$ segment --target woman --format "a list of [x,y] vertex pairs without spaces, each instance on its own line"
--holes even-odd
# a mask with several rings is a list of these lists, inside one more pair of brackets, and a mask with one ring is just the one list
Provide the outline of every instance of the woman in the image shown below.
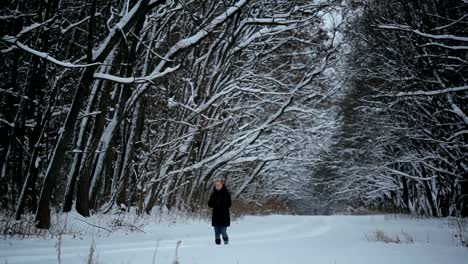
[[214,189],[213,187],[213,192],[210,197],[208,203],[208,207],[213,208],[212,219],[212,226],[214,227],[215,235],[215,242],[217,245],[221,244],[220,234],[222,237],[225,245],[229,244],[228,243],[227,227],[230,226],[230,214],[229,209],[231,206],[231,198],[230,194],[225,185],[223,179],[216,179]]

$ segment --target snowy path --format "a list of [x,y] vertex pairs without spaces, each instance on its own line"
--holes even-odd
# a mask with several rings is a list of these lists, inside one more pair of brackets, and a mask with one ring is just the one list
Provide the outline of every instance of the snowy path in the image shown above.
[[[192,223],[171,225],[163,224],[150,224],[144,228],[147,233],[113,234],[109,237],[94,237],[99,263],[152,263],[153,255],[156,249],[156,263],[173,263],[176,243],[180,240],[179,257],[180,264],[249,263],[315,263],[332,264],[351,263],[368,264],[385,263],[464,264],[468,263],[468,249],[456,246],[451,229],[441,220],[387,219],[382,216],[267,216],[263,217],[247,217],[233,223],[228,230],[230,237],[230,245],[215,246],[211,227],[206,223]],[[9,239],[0,241],[0,263],[58,263],[57,257],[56,240],[33,239],[25,240],[16,240]],[[92,240],[91,236],[77,239],[64,237],[61,247],[61,263],[85,263]],[[403,231],[415,238],[415,244],[396,244],[370,243],[365,236],[378,228],[392,235]]]

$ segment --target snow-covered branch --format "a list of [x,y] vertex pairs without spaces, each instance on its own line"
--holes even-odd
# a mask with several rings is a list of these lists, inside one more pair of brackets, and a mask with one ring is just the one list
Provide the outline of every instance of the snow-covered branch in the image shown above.
[[180,65],[176,65],[178,66],[166,68],[164,71],[160,73],[156,73],[148,76],[140,77],[120,77],[105,73],[96,73],[93,75],[95,79],[99,79],[106,80],[118,83],[129,84],[151,83],[155,80],[175,71],[179,69]]
[[35,30],[41,27],[42,27],[47,24],[54,21],[56,18],[55,16],[41,23],[35,23],[29,26],[23,28],[15,37],[17,40],[25,34],[30,33],[30,32]]
[[7,121],[4,119],[0,118],[0,123],[6,124],[8,126],[12,128],[14,128],[15,124],[14,126],[14,123],[11,123]]
[[431,91],[423,91],[423,90],[412,92],[401,92],[395,95],[395,96],[399,97],[410,96],[420,96],[418,95],[430,96],[439,95],[449,93],[464,91],[466,91],[468,90],[468,86],[461,86],[459,87],[454,87],[443,89]]
[[468,37],[464,37],[447,34],[443,34],[439,35],[426,33],[420,31],[416,29],[412,29],[408,26],[400,25],[379,25],[378,28],[385,29],[397,30],[401,30],[411,32],[424,37],[433,39],[444,40],[452,40],[459,41],[468,42]]
[[94,66],[101,65],[98,62],[89,64],[75,64],[68,62],[64,62],[57,59],[44,52],[41,52],[31,48],[24,44],[20,42],[17,38],[10,36],[3,36],[1,41],[4,41],[17,47],[31,54],[32,55],[40,57],[49,61],[57,65],[68,68],[81,68]]
[[[82,24],[87,21],[91,18],[91,16],[87,16],[79,21],[70,24],[66,27],[62,27],[60,31],[61,31],[61,34],[65,34],[72,29]],[[100,13],[96,13],[95,16],[99,16],[103,14]]]
[[161,71],[165,66],[168,59],[170,59],[178,52],[196,44],[209,35],[214,30],[220,25],[222,24],[245,5],[247,4],[248,0],[240,0],[230,7],[222,14],[214,18],[209,25],[206,26],[190,37],[179,40],[176,44],[171,47],[164,57],[166,59],[161,61],[158,65],[155,70],[157,72]]

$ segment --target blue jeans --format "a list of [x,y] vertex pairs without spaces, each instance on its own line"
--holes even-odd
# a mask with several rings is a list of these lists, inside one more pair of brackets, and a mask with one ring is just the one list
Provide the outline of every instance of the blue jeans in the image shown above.
[[216,226],[214,227],[215,235],[215,239],[220,239],[220,235],[222,235],[223,240],[226,241],[228,240],[228,236],[226,230],[227,232],[227,227],[225,226]]

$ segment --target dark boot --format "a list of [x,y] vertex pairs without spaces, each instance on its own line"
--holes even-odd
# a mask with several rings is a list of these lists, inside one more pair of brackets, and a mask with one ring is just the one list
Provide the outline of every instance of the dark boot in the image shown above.
[[221,239],[217,238],[219,239],[215,239],[215,241],[216,245],[220,245],[221,243]]
[[227,238],[223,238],[224,244],[227,245],[228,245],[229,241],[229,239]]

